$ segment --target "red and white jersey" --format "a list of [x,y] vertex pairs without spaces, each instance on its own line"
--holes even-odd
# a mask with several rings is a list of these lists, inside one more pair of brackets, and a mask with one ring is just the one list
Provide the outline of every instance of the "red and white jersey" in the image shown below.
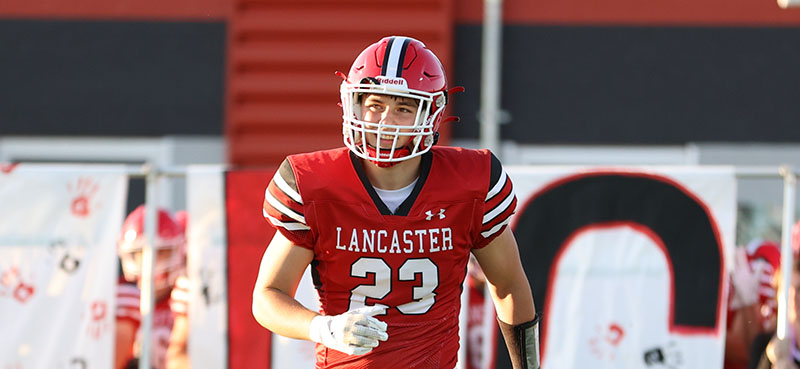
[[[486,298],[483,285],[479,283],[469,277],[467,285],[469,293],[466,330],[467,334],[467,358],[466,369],[478,369],[483,367],[483,346],[486,339],[484,336],[485,328],[485,324],[491,324],[494,329],[490,332],[496,331],[496,317],[492,310],[492,319],[485,319],[486,312],[484,306]],[[489,339],[493,342],[497,339],[493,334]],[[489,355],[494,355],[495,344],[492,349]],[[489,367],[494,368],[493,363]]]
[[511,183],[500,163],[489,151],[442,147],[436,147],[422,156],[420,176],[410,195],[392,215],[369,182],[360,161],[345,148],[289,156],[276,173],[265,194],[264,215],[280,232],[297,245],[313,250],[312,277],[319,293],[322,314],[335,315],[364,306],[384,306],[385,313],[375,317],[388,324],[389,339],[367,354],[353,357],[317,344],[317,368],[454,368],[457,360],[460,295],[471,249],[484,247],[504,230],[517,204]]
[[[176,286],[172,289],[170,297],[156,302],[154,306],[151,345],[151,367],[155,369],[166,369],[166,354],[169,343],[175,315],[188,313],[188,292],[189,282],[186,276],[180,276],[176,281]],[[141,324],[141,317],[139,308],[140,302],[140,292],[137,286],[131,283],[121,282],[118,287],[116,319],[120,320],[124,319],[133,321],[138,328]],[[134,349],[134,356],[138,358],[141,342],[141,329],[137,333],[137,339]]]

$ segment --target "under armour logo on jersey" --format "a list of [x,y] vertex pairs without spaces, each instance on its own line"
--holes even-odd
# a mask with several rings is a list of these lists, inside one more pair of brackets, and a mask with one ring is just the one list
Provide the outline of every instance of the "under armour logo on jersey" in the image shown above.
[[[433,210],[429,210],[425,212],[426,216],[426,220],[431,220],[435,214],[431,211]],[[438,215],[439,219],[443,219],[446,218],[445,214],[445,209],[440,209]]]

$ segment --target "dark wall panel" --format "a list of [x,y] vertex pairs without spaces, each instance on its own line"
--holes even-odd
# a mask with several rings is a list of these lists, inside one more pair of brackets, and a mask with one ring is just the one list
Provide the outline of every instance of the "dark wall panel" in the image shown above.
[[[546,25],[628,25],[705,26],[777,26],[781,25],[796,26],[800,23],[800,13],[794,9],[781,9],[775,0],[701,0],[644,0],[572,0],[568,1],[548,0],[542,1],[520,0],[503,0],[503,16],[505,24]],[[455,9],[456,22],[460,24],[481,24],[483,15],[484,0],[461,0]]]
[[[509,111],[513,121],[502,128],[503,138],[532,143],[603,144],[676,144],[701,141],[730,142],[762,141],[767,142],[800,142],[800,105],[796,102],[800,93],[800,28],[626,27],[506,26],[504,30],[502,96],[501,107]],[[480,56],[481,28],[477,26],[459,26],[456,33],[455,82],[466,87],[468,92],[455,96],[455,112],[464,120],[454,128],[454,138],[476,138],[479,132],[477,117],[480,93]]]
[[41,135],[132,135],[201,134],[222,135],[223,129],[225,22],[153,22],[0,20],[0,134]]

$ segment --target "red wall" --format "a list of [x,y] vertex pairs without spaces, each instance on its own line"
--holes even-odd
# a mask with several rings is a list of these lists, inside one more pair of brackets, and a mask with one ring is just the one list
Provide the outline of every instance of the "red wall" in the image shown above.
[[[404,35],[419,38],[438,55],[451,75],[450,61],[454,46],[453,0],[407,0],[401,8],[387,7],[386,3],[367,0],[339,2],[327,0],[303,0],[287,1],[265,0],[234,0],[233,11],[229,19],[227,89],[225,134],[229,149],[228,162],[240,165],[278,165],[287,154],[342,147],[341,114],[338,91],[341,80],[334,71],[347,73],[352,62],[362,49],[388,35]],[[450,130],[444,130],[442,142],[448,142]]]
[[152,19],[175,20],[218,20],[226,18],[229,11],[230,0],[71,0],[67,1],[51,0],[9,0],[0,2],[0,18],[15,18],[104,19]]
[[226,176],[227,235],[228,245],[228,331],[229,343],[228,352],[229,368],[251,368],[270,369],[271,333],[257,323],[252,314],[252,295],[262,255],[275,231],[262,216],[261,207],[264,197],[264,190],[275,172],[274,168],[261,170],[228,172]]

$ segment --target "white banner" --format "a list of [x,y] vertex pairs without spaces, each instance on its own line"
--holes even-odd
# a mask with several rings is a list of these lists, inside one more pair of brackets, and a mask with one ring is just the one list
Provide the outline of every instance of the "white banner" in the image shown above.
[[[239,263],[251,263],[251,267],[259,265],[261,253],[256,260],[232,260],[229,267],[227,258],[229,245],[227,227],[230,222],[251,221],[255,216],[257,229],[252,232],[262,232],[271,226],[262,217],[260,202],[269,179],[273,173],[264,172],[265,181],[263,187],[251,188],[252,184],[245,179],[234,185],[222,166],[191,166],[187,178],[187,207],[189,222],[188,276],[192,282],[189,305],[190,334],[189,341],[189,354],[193,369],[212,368],[216,369],[228,367],[229,354],[235,350],[229,340],[228,315],[235,302],[242,306],[241,301],[233,301],[228,305],[228,296],[236,294],[235,289],[246,288],[248,318],[236,317],[241,324],[242,320],[252,322],[260,332],[267,332],[264,328],[257,326],[250,310],[252,287],[239,285],[228,288],[228,268],[236,268]],[[315,363],[315,346],[313,342],[288,338],[273,334],[271,340],[271,354],[267,359],[272,369],[313,368]],[[309,268],[305,272],[295,296],[302,304],[315,311],[319,309],[318,297],[313,285]],[[225,191],[238,191],[233,188],[258,194],[258,200],[241,206],[251,214],[244,215],[227,205]],[[237,350],[238,357],[231,358],[231,363],[240,363],[244,354],[268,356],[267,350],[249,347]],[[255,269],[253,276],[247,283],[255,284]],[[270,241],[265,238],[263,248]],[[263,357],[251,359],[261,362]]]
[[0,368],[51,369],[111,368],[114,349],[114,315],[118,265],[115,245],[119,229],[124,217],[128,178],[121,166],[23,164],[0,167],[0,296]]
[[187,177],[188,248],[187,255],[187,272],[190,282],[188,316],[190,325],[188,347],[192,369],[216,369],[228,367],[227,319],[228,315],[227,296],[227,256],[226,215],[223,168],[219,166],[190,166]]
[[725,264],[730,262],[735,240],[736,182],[732,168],[708,167],[579,168],[572,167],[508,167],[508,173],[514,183],[519,202],[513,225],[536,299],[537,310],[544,311],[544,326],[542,338],[543,368],[643,368],[722,368],[726,325],[727,276]]
[[[272,333],[272,347],[271,368],[276,369],[314,368],[316,360],[315,346],[314,342],[289,338]],[[315,311],[319,311],[320,305],[317,292],[313,285],[310,268],[309,266],[305,271],[303,276],[298,286],[295,298],[308,309]]]

